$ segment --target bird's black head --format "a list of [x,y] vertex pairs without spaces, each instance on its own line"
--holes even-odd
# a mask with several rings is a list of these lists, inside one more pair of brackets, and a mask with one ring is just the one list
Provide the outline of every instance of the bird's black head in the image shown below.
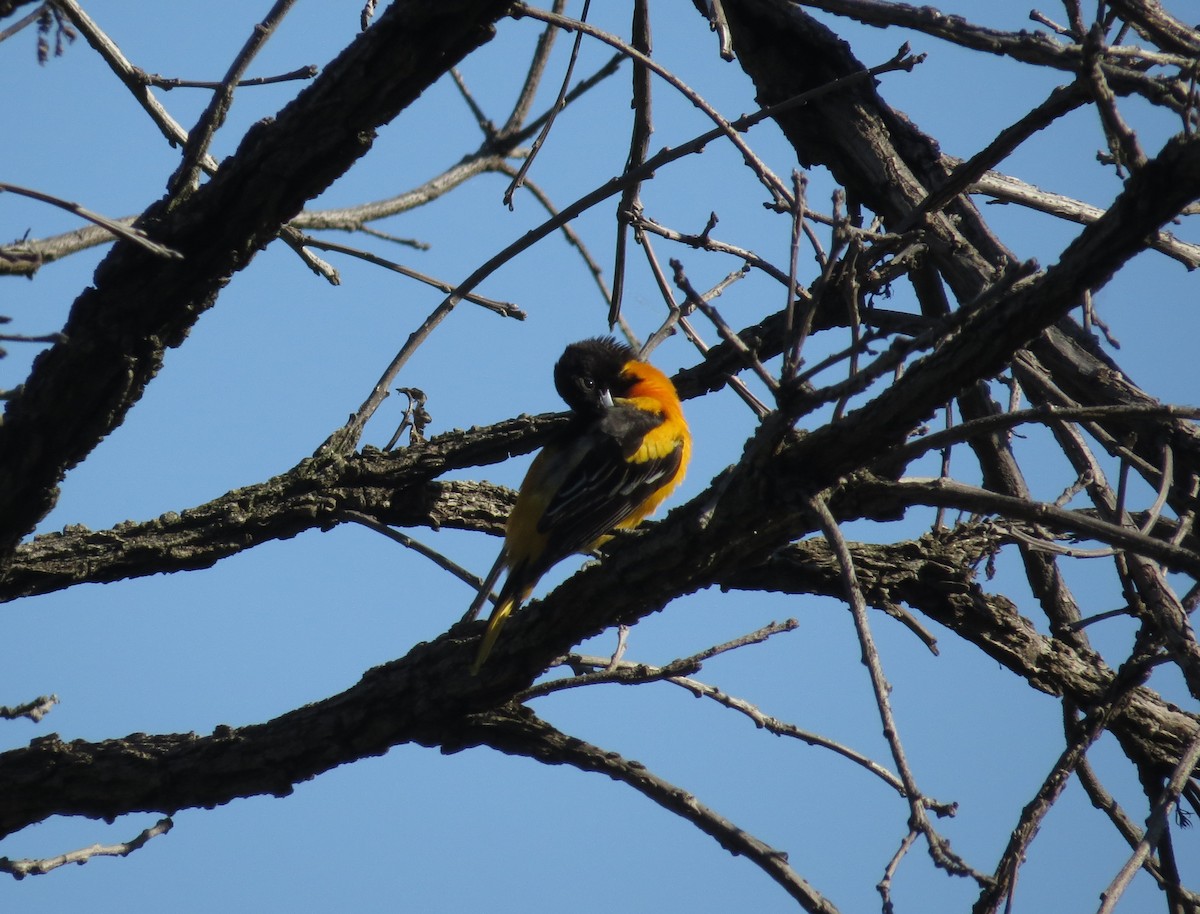
[[621,378],[622,368],[636,356],[633,350],[609,337],[589,339],[569,345],[555,366],[554,375],[556,389],[572,410],[581,413],[594,413],[604,408],[606,396],[620,396],[626,384]]

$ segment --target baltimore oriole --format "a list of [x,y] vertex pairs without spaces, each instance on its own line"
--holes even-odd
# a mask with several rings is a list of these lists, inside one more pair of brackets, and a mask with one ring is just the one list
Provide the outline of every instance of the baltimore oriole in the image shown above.
[[487,658],[507,617],[527,598],[540,578],[555,564],[573,553],[589,551],[604,541],[611,530],[633,528],[658,507],[683,479],[690,455],[691,440],[676,390],[666,375],[611,338],[594,338],[569,345],[554,367],[555,388],[571,409],[571,422],[543,448],[528,470],[507,523],[504,546],[467,615],[472,619],[485,602],[502,570],[510,570],[500,592],[471,671],[475,675]]

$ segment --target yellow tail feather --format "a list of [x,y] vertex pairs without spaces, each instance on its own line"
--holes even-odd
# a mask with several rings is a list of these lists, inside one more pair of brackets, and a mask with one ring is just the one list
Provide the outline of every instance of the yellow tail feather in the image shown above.
[[491,615],[475,660],[470,670],[472,676],[477,675],[490,653],[498,637],[501,628],[516,606],[516,601],[510,598],[497,605]]

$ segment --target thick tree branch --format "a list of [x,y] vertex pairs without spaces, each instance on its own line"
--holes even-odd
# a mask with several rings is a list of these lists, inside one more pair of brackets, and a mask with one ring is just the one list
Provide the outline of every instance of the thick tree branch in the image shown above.
[[391,453],[370,449],[345,459],[312,458],[265,482],[232,491],[205,504],[140,523],[129,522],[101,532],[74,527],[20,545],[8,563],[0,563],[0,601],[58,590],[84,582],[108,582],[134,577],[208,567],[221,559],[268,541],[289,538],[309,529],[326,529],[343,521],[347,511],[365,512],[380,522],[402,526],[451,527],[500,532],[513,495],[506,489],[484,483],[433,481],[446,472],[505,459],[537,448],[562,422],[560,415],[514,419],[483,429],[451,432]]
[[68,340],[41,354],[21,392],[9,401],[0,436],[0,554],[8,552],[54,504],[57,482],[123,419],[161,365],[165,349],[180,344],[201,312],[212,306],[220,290],[293,216],[370,148],[375,128],[391,120],[462,56],[489,38],[491,23],[505,11],[502,0],[457,0],[436,5],[406,1],[391,5],[374,26],[362,33],[272,121],[259,122],[246,134],[238,150],[201,189],[175,207],[153,206],[138,223],[151,237],[185,254],[182,261],[163,262],[119,242],[96,271],[95,285],[78,297],[64,330]]

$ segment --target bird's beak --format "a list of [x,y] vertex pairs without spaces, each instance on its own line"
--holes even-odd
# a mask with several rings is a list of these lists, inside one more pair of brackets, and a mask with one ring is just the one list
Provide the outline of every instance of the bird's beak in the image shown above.
[[600,393],[600,403],[606,408],[611,408],[614,406],[613,399],[609,390],[603,389]]

